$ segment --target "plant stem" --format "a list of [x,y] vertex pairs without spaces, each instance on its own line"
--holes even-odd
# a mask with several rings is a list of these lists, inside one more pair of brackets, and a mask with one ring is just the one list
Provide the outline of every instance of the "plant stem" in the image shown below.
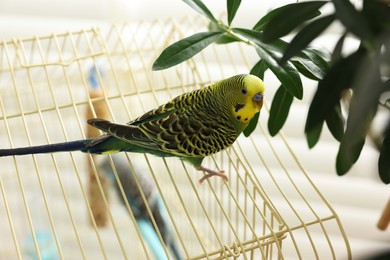
[[223,31],[227,33],[229,36],[239,41],[249,45],[255,47],[255,43],[253,41],[249,40],[245,37],[233,31],[230,27],[225,25],[222,21],[219,21],[218,24],[219,28]]

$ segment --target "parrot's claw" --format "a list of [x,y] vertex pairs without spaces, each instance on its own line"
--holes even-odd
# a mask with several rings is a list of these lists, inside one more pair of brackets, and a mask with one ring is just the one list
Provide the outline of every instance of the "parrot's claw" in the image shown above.
[[225,173],[224,170],[216,171],[206,168],[202,166],[200,166],[198,170],[202,171],[206,174],[201,178],[199,179],[199,183],[201,184],[207,179],[213,176],[218,176],[222,178],[227,182],[229,181],[228,177]]

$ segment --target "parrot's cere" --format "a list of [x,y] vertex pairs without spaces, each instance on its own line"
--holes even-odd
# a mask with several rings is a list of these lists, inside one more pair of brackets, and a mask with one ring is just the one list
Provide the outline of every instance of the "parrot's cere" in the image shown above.
[[231,77],[200,89],[185,93],[131,121],[126,124],[117,124],[101,119],[90,119],[87,123],[107,133],[99,137],[83,140],[29,147],[9,149],[0,149],[0,156],[6,156],[45,153],[65,151],[80,151],[93,154],[107,154],[121,152],[147,153],[162,157],[178,157],[190,163],[198,170],[202,171],[206,174],[198,181],[202,182],[213,175],[219,176],[227,180],[223,170],[215,171],[202,166],[202,162],[205,157],[216,153],[232,145],[248,124],[255,114],[259,112],[263,104],[264,84],[257,76],[243,74]]

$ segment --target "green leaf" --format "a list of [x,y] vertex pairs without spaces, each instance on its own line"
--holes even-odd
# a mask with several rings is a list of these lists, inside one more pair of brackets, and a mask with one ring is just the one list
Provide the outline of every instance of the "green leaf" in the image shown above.
[[303,88],[301,80],[299,74],[298,70],[297,70],[290,61],[281,66],[278,63],[278,58],[274,56],[271,52],[267,51],[266,46],[262,45],[263,46],[258,45],[256,49],[260,57],[266,62],[267,66],[279,80],[283,86],[290,94],[299,99],[303,99]]
[[333,64],[337,62],[341,59],[342,55],[342,50],[347,33],[344,33],[339,39],[336,44],[334,49],[332,53],[331,59],[331,63]]
[[341,92],[344,89],[352,87],[353,80],[356,73],[357,67],[360,63],[365,53],[364,51],[358,51],[344,58],[343,58],[331,67],[324,78],[320,82],[319,80],[318,88],[310,105],[305,128],[305,132],[307,132],[318,125],[321,122],[325,120],[336,104],[339,101]]
[[[296,67],[299,72],[299,73],[308,78],[317,81],[319,81],[321,78],[312,73],[312,71],[307,67],[309,67],[313,64],[310,61],[306,60],[299,61],[293,60],[291,60],[292,64]],[[315,67],[314,69],[316,69]]]
[[329,63],[325,54],[323,54],[312,48],[303,50],[298,56],[296,56],[290,60],[301,74],[310,79],[318,81],[321,80],[329,69]]
[[189,59],[212,43],[219,39],[224,33],[222,32],[201,32],[188,37],[181,40],[167,47],[160,55],[154,63],[152,69],[156,71],[168,68],[176,65]]
[[224,32],[220,26],[218,25],[220,24],[210,21],[208,24],[208,30],[214,32]]
[[[302,50],[303,54],[315,64],[323,70],[326,71],[329,69],[330,65],[329,60],[330,62],[330,52],[321,50],[317,48],[311,47],[305,48],[307,49]],[[299,57],[301,56],[296,56]]]
[[385,184],[389,184],[390,182],[390,131],[390,125],[388,125],[385,137],[383,141],[382,145],[378,162],[378,165],[379,175],[381,179]]
[[[299,72],[305,76],[311,79],[316,80],[322,79],[329,68],[328,55],[317,49],[310,47],[299,52],[296,56],[291,59],[291,64],[296,67]],[[288,43],[281,39],[278,39],[269,43],[262,43],[265,48],[276,57],[280,57],[282,53],[284,53],[288,45]],[[251,33],[252,37],[256,37],[259,39],[261,39],[262,32],[256,32],[245,29],[247,33]]]
[[[233,42],[239,41],[239,39],[235,38],[232,36],[226,33],[223,35],[214,42],[217,44],[225,44]],[[209,22],[209,23],[208,27],[209,31],[216,32],[225,32],[219,25],[213,22]]]
[[[294,57],[290,60],[291,62],[301,74],[309,78],[317,81],[323,78],[329,68],[328,55],[322,52],[317,49],[311,47],[301,51]],[[278,57],[287,49],[288,43],[280,39],[274,41],[263,45],[267,46],[267,49],[272,52]]]
[[363,2],[363,6],[362,13],[366,18],[372,31],[377,35],[384,33],[390,29],[390,6],[388,2],[384,1],[380,1],[364,0]]
[[345,174],[352,166],[357,160],[359,158],[360,154],[365,142],[365,135],[361,135],[356,139],[353,144],[346,142],[342,141],[340,144],[339,150],[336,159],[336,170],[338,175],[341,176]]
[[302,99],[303,95],[303,89],[301,80],[298,71],[291,62],[288,62],[282,66],[278,64],[281,54],[274,46],[265,44],[259,40],[261,33],[256,31],[240,28],[233,28],[234,32],[238,33],[251,41],[256,44],[256,50],[262,60],[264,60],[267,66],[275,75],[284,87],[294,96],[299,99]]
[[386,83],[382,82],[380,67],[380,50],[378,50],[376,54],[372,53],[366,55],[361,61],[361,66],[357,68],[357,71],[353,86],[353,95],[350,103],[346,130],[345,135],[348,135],[345,138],[349,143],[358,138],[361,132],[365,134],[368,130],[370,124],[376,112],[378,105],[378,101],[382,93],[387,89],[386,85],[390,83],[390,79]]
[[343,137],[341,141],[336,165],[338,174],[342,175],[348,171],[350,167],[354,164],[359,157],[361,150],[363,146],[368,129],[377,111],[378,99],[382,92],[386,89],[386,85],[382,81],[380,74],[379,58],[380,52],[378,49],[378,52],[367,55],[361,60],[361,66],[356,66],[356,76],[354,80],[353,89],[354,93],[350,103],[346,129]]
[[344,128],[345,122],[344,118],[342,114],[340,102],[338,102],[329,114],[326,119],[326,121],[328,128],[332,134],[334,138],[340,142],[341,142],[342,138],[344,134]]
[[258,63],[256,63],[252,69],[251,68],[250,74],[257,76],[261,79],[264,80],[264,76],[265,72],[268,68],[264,60],[260,59]]
[[290,4],[280,7],[276,14],[272,16],[264,26],[264,30],[263,40],[267,42],[274,40],[286,35],[303,23],[319,15],[321,13],[317,10],[324,5],[328,1],[310,1],[306,2],[302,2]]
[[371,38],[372,34],[368,23],[365,16],[361,12],[357,11],[349,0],[332,0],[335,8],[335,15],[348,30],[357,36],[361,39],[366,39]]
[[270,110],[269,118],[268,123],[268,129],[271,136],[275,136],[280,130],[283,126],[286,120],[293,100],[293,96],[288,92],[284,86],[280,86],[276,92],[273,99]]
[[306,47],[310,43],[322,33],[334,20],[334,15],[329,15],[317,19],[307,25],[300,30],[291,41],[286,50],[280,62],[280,65],[284,63],[292,57],[294,56]]
[[283,7],[279,7],[281,8],[277,8],[273,10],[272,10],[265,15],[256,23],[252,29],[256,31],[263,31],[264,29],[264,28],[273,17],[277,15],[281,12],[283,11]]
[[229,27],[234,18],[239,7],[241,3],[241,0],[227,0],[227,4],[228,18],[228,23]]
[[[385,108],[386,108],[390,110],[390,95],[386,95],[384,94],[380,97],[379,102],[379,104]],[[390,79],[388,79],[384,84],[384,92],[388,94],[390,93]],[[389,53],[390,55],[390,52]]]
[[307,132],[306,133],[306,138],[308,145],[308,146],[310,149],[314,147],[317,143],[320,137],[322,130],[323,126],[323,122],[322,122],[318,124],[318,125]]
[[260,112],[259,112],[254,115],[254,116],[250,121],[248,125],[244,130],[243,133],[245,137],[249,137],[250,134],[254,131],[257,126],[258,120],[259,120]]
[[205,16],[211,21],[215,23],[219,23],[210,11],[204,4],[201,0],[182,0],[194,9],[201,14]]
[[239,41],[238,39],[233,37],[228,34],[225,34],[220,37],[220,38],[215,41],[216,44],[226,44]]

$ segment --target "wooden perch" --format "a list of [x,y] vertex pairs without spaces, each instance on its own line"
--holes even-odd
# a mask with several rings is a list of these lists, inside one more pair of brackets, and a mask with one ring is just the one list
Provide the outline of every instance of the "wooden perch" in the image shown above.
[[[88,196],[89,202],[94,219],[98,227],[103,227],[107,225],[108,221],[108,209],[105,203],[101,192],[99,186],[95,173],[94,174],[95,167],[92,162],[88,157],[88,169],[89,173],[88,192]],[[103,100],[99,100],[97,101],[93,101],[93,108],[96,114],[96,117],[103,118],[108,118],[108,110],[107,103]],[[100,181],[104,194],[108,202],[109,196],[109,182],[106,176],[102,175],[98,172],[97,173],[98,177]],[[91,138],[96,137],[101,135],[100,130],[89,125],[87,125],[87,138]],[[97,90],[90,90],[90,98],[92,99],[104,97],[100,89]],[[86,116],[87,119],[94,118],[95,116],[89,105],[88,105]]]
[[390,222],[390,199],[389,199],[386,205],[378,222],[377,227],[381,230],[386,230]]

